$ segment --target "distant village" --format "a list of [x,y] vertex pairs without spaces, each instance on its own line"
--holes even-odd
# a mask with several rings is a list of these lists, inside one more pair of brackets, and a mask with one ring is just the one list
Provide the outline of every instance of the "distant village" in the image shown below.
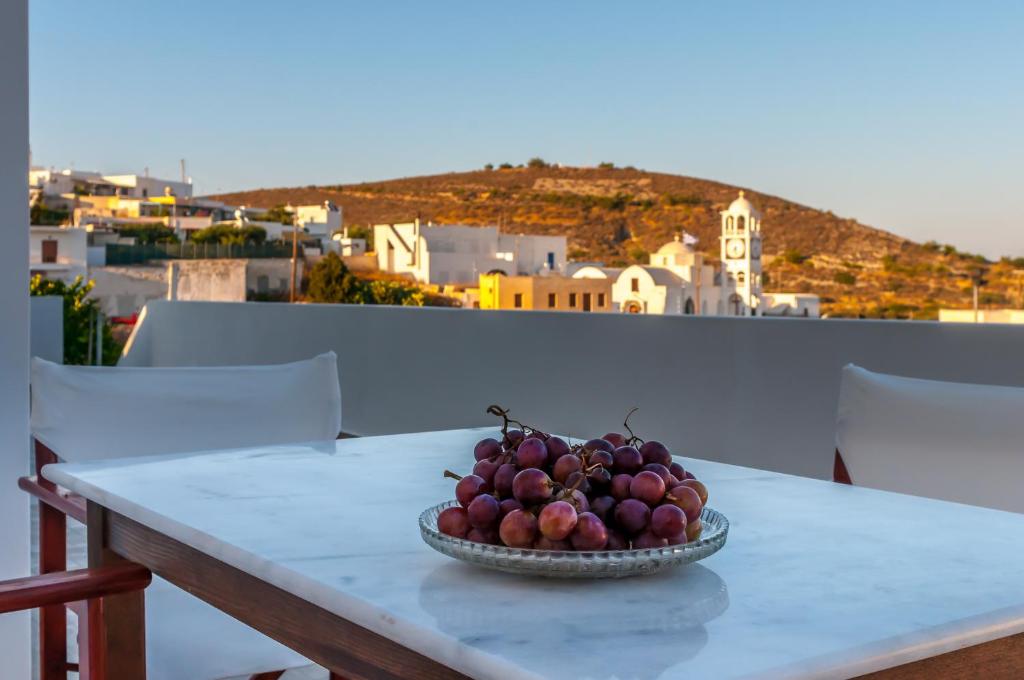
[[113,175],[70,169],[32,168],[29,175],[29,199],[32,217],[30,262],[33,275],[70,282],[81,276],[94,282],[90,296],[98,302],[104,315],[118,323],[133,324],[144,305],[152,299],[236,301],[300,299],[305,275],[324,257],[335,253],[353,274],[385,274],[404,280],[464,308],[677,315],[819,317],[819,296],[804,293],[764,292],[762,285],[762,213],[741,193],[721,215],[720,266],[706,262],[695,238],[683,232],[649,256],[649,264],[612,269],[599,262],[569,262],[566,237],[502,233],[497,226],[443,225],[414,221],[349,230],[345,224],[343,206],[333,204],[263,207],[235,205],[195,196],[182,162],[182,176],[178,181],[142,175]]

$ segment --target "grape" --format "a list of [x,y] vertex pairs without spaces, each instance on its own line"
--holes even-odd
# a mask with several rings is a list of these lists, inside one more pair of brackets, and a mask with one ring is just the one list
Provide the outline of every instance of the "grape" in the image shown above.
[[554,465],[557,460],[571,452],[569,445],[562,439],[556,436],[552,436],[546,440],[546,445],[548,452],[548,465]]
[[590,502],[590,511],[594,514],[606,524],[610,524],[614,516],[614,510],[617,503],[613,497],[609,496],[599,496]]
[[472,528],[469,531],[466,537],[469,540],[481,543],[496,545],[500,544],[500,538],[497,530],[493,528],[484,529]]
[[580,458],[575,455],[564,455],[557,460],[554,465],[552,471],[552,475],[555,481],[564,485],[569,475],[582,469],[582,464]]
[[650,509],[644,502],[631,498],[619,502],[615,509],[614,513],[616,524],[620,529],[628,534],[635,534],[641,532],[647,526],[650,516]]
[[613,453],[614,467],[614,473],[635,474],[641,470],[643,463],[643,459],[640,453],[635,447],[629,446],[618,447]]
[[678,463],[673,461],[669,466],[669,470],[672,475],[678,479],[682,481],[685,477],[686,473],[682,465]]
[[602,438],[616,448],[627,445],[627,439],[623,434],[617,433],[607,433]]
[[506,463],[499,466],[494,476],[493,487],[500,497],[505,498],[512,496],[513,491],[512,487],[514,478],[519,471],[513,463]]
[[688,522],[686,530],[686,535],[687,541],[693,541],[698,539],[702,531],[702,523],[700,519],[698,519],[692,522]]
[[586,495],[577,489],[570,490],[566,489],[560,494],[559,499],[567,501],[575,507],[578,513],[587,512],[590,510],[590,504]]
[[588,466],[597,465],[601,465],[610,471],[613,467],[614,461],[613,454],[603,450],[598,450],[590,453],[587,461]]
[[679,482],[672,476],[667,467],[657,463],[650,463],[643,466],[642,470],[653,472],[662,478],[662,479],[667,489],[672,482]]
[[514,479],[512,488],[514,497],[525,505],[538,503],[549,498],[553,491],[553,483],[544,471],[534,468],[528,468],[517,473]]
[[516,452],[515,457],[517,465],[521,468],[542,468],[547,461],[548,455],[547,449],[543,441],[533,436],[523,440]]
[[474,465],[473,474],[482,478],[489,487],[493,488],[494,484],[494,478],[496,470],[500,467],[498,460],[484,459],[479,461]]
[[673,505],[678,507],[685,512],[688,522],[693,522],[700,518],[702,507],[698,493],[691,487],[681,485],[672,489],[670,493],[666,496],[666,500]]
[[665,537],[669,545],[680,545],[684,544],[688,542],[687,535],[687,529],[685,529],[678,534]]
[[474,448],[474,456],[477,461],[481,461],[486,459],[495,457],[501,453],[501,446],[499,442],[492,438],[485,438],[477,443]]
[[645,443],[640,448],[640,452],[645,463],[657,463],[663,465],[667,468],[672,464],[672,458],[670,452],[661,442],[651,440]]
[[524,510],[514,510],[505,516],[500,525],[499,532],[501,540],[506,546],[516,548],[531,548],[534,542],[537,529],[537,520],[532,514]]
[[587,512],[578,515],[576,526],[570,538],[572,544],[575,549],[581,551],[602,550],[608,542],[607,528],[596,515]]
[[504,443],[506,448],[511,449],[518,445],[525,437],[523,431],[516,429],[510,429],[506,434],[504,438]]
[[437,522],[438,528],[442,533],[459,538],[465,538],[470,528],[466,510],[461,507],[450,507],[439,513]]
[[633,478],[630,474],[615,474],[611,481],[611,495],[618,501],[622,501],[631,497],[629,489]]
[[687,522],[687,517],[685,512],[677,506],[669,504],[657,506],[652,512],[650,522],[650,529],[656,536],[668,539],[675,536],[684,535]]
[[707,504],[708,494],[707,487],[701,482],[695,479],[687,479],[680,482],[680,485],[690,487],[696,491],[701,502],[702,507]]
[[575,528],[577,521],[577,513],[574,506],[564,501],[556,501],[545,506],[541,511],[538,517],[538,527],[543,536],[553,540],[561,540],[567,538]]
[[589,453],[594,451],[603,450],[608,452],[612,452],[616,449],[611,443],[603,439],[590,439],[583,446],[584,451]]
[[633,542],[633,547],[636,549],[648,549],[664,547],[668,545],[668,541],[664,538],[659,537],[655,535],[650,531],[645,531],[635,538]]
[[534,548],[541,550],[566,551],[570,551],[573,549],[571,543],[567,540],[552,540],[542,535],[542,536],[535,541]]
[[513,498],[508,498],[501,501],[499,505],[500,510],[499,515],[499,519],[503,519],[505,515],[506,515],[513,510],[522,510],[523,506],[521,503]]
[[635,476],[630,485],[630,493],[633,498],[643,501],[652,507],[659,504],[664,497],[666,491],[664,482],[658,475],[653,472],[647,471],[642,471]]
[[564,484],[567,488],[576,489],[585,494],[590,493],[590,484],[585,473],[581,471],[577,471],[570,474],[566,479]]
[[685,479],[696,479],[696,478],[691,472],[687,471],[685,473]]
[[479,495],[488,491],[488,486],[484,479],[477,475],[471,474],[462,478],[457,482],[455,491],[458,502],[464,507],[468,507],[471,501]]
[[587,479],[592,493],[605,493],[610,485],[611,479],[611,475],[605,467],[598,466],[591,470],[587,475]]
[[628,542],[618,531],[612,530],[608,530],[608,540],[605,549],[610,550],[628,550]]
[[470,525],[478,529],[484,529],[491,528],[497,524],[500,512],[500,506],[499,502],[495,497],[488,494],[482,494],[474,498],[467,508],[467,514]]

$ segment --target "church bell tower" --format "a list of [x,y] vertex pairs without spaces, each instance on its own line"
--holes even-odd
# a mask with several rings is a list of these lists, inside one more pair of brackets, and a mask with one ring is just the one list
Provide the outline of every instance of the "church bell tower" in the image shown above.
[[758,315],[763,312],[760,306],[762,286],[761,237],[761,215],[741,190],[737,199],[732,202],[727,210],[721,212],[722,224],[721,249],[722,276],[731,278],[737,293],[727,302],[727,315]]

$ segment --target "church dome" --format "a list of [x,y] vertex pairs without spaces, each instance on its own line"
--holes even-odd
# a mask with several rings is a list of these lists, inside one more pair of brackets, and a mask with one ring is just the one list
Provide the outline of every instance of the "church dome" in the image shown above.
[[673,241],[665,244],[655,253],[662,256],[675,255],[686,255],[692,253],[692,248],[688,247],[681,242],[680,237],[676,235]]
[[754,213],[756,210],[751,202],[745,198],[745,192],[741,190],[737,199],[732,202],[729,207],[728,212],[735,213]]

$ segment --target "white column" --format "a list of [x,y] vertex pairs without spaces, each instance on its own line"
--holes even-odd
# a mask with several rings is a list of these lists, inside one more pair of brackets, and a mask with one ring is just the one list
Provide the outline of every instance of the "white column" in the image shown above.
[[[0,5],[0,81],[3,91],[0,101],[0,233],[3,245],[0,249],[0,519],[0,580],[29,575],[29,554],[28,497],[16,487],[16,479],[28,470],[28,367],[29,337],[27,168],[28,164],[28,74],[27,0],[4,0]],[[0,663],[4,677],[29,679],[31,672],[29,613],[0,615]]]

